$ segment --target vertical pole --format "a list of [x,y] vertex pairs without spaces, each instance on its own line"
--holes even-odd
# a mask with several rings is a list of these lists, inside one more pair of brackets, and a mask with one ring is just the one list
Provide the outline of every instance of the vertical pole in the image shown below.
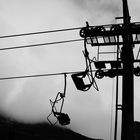
[[117,75],[116,82],[116,103],[115,116],[115,123],[114,136],[114,140],[117,140],[117,133],[118,119],[118,77]]
[[[115,123],[114,136],[114,140],[117,140],[117,133],[118,119],[118,93],[119,83],[118,85],[119,81],[119,77],[117,74],[116,81],[116,101],[115,114]],[[117,61],[118,63],[119,55],[119,45],[117,45]],[[119,42],[119,36],[117,36],[117,42]],[[118,68],[117,69],[118,71]]]
[[124,26],[124,33],[122,37],[123,37],[123,44],[121,57],[123,64],[123,72],[122,83],[123,81],[122,90],[122,125],[121,140],[134,140],[134,131],[133,127],[134,119],[134,85],[133,68],[133,46],[132,42],[133,42],[132,36],[131,34],[127,34],[126,31],[128,27],[130,24],[130,18],[128,8],[127,0],[122,0],[123,4],[123,8]]

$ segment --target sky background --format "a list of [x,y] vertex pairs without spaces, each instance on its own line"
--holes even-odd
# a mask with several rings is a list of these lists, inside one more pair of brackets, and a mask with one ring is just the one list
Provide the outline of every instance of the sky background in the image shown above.
[[[121,0],[0,0],[0,35],[5,35],[41,31],[85,26],[85,22],[88,21],[90,25],[110,24],[119,22],[115,20],[115,16],[122,16],[122,4]],[[67,127],[86,136],[96,138],[102,138],[106,140],[110,139],[111,129],[110,131],[111,121],[111,113],[115,109],[111,107],[114,105],[115,89],[115,80],[107,78],[97,81],[100,91],[98,92],[93,88],[86,92],[77,91],[70,75],[67,75],[67,89],[64,107],[64,112],[70,116],[71,120],[71,124]],[[58,92],[63,92],[64,80],[64,75],[56,76],[35,78],[0,81],[0,113],[19,121],[32,123],[37,122],[47,121],[46,118],[51,110],[49,99],[54,99]],[[14,50],[0,51],[0,77],[36,74],[53,73],[85,70],[85,61],[82,52],[84,47],[82,42],[75,42],[71,43],[61,44]],[[79,33],[79,29],[75,31],[61,32],[48,34],[2,39],[0,39],[0,48],[33,44],[42,43],[80,38]],[[135,78],[135,120],[140,121],[140,107],[139,82],[140,82],[139,78]],[[139,9],[139,0],[129,0],[130,10],[132,21],[140,21]],[[92,48],[90,52],[96,52],[96,48]],[[120,88],[120,94],[121,92],[121,86]]]

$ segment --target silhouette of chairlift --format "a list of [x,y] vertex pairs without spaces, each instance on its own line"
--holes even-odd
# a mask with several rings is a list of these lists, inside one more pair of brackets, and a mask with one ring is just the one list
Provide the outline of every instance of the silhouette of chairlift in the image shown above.
[[[58,92],[56,97],[54,101],[51,101],[50,99],[51,107],[52,105],[52,110],[50,114],[49,114],[47,118],[51,125],[53,125],[55,125],[57,122],[58,121],[61,125],[66,125],[70,124],[70,119],[68,115],[64,113],[62,113],[63,106],[64,104],[64,100],[66,92],[66,76],[68,75],[64,74],[64,81],[65,79],[64,88],[64,92],[62,93]],[[53,124],[51,122],[49,119],[49,118],[51,115],[52,113],[57,119],[58,120]],[[62,101],[61,104],[59,112],[58,110],[57,112],[56,103],[60,102],[58,101]]]
[[58,120],[61,125],[66,125],[70,124],[70,119],[68,115],[68,114],[58,112],[54,112],[54,115]]
[[92,83],[88,84],[85,84],[84,79],[85,78],[86,78],[88,72],[86,70],[85,72],[81,72],[71,75],[72,78],[77,89],[82,91],[86,91],[89,90],[92,85]]
[[[86,46],[87,42],[87,40],[85,36],[84,43],[84,49],[83,53],[85,58],[86,64],[86,69],[85,71],[76,73],[71,75],[73,81],[75,85],[78,90],[85,91],[89,90],[92,85],[93,85],[93,86],[97,91],[99,90],[96,82],[93,76],[92,72],[92,68],[91,63],[94,61],[89,58],[89,53]],[[84,81],[87,79],[88,79],[88,83]],[[90,27],[89,26],[87,22],[87,26],[86,28]],[[82,35],[84,36],[84,31]]]

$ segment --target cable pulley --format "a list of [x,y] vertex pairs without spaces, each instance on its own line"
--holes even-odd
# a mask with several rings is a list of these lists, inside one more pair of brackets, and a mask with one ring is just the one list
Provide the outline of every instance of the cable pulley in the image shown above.
[[102,79],[104,76],[104,71],[102,70],[97,70],[95,73],[95,77],[99,79]]

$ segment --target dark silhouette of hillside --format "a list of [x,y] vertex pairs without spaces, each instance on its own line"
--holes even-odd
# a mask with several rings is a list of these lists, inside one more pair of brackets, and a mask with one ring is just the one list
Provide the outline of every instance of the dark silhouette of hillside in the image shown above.
[[10,121],[10,120],[5,118],[1,116],[0,117],[0,132],[1,140],[98,140],[96,139],[89,138],[72,131],[71,130],[58,127],[54,127],[49,125],[50,124],[45,123],[31,124],[27,124],[14,121]]

